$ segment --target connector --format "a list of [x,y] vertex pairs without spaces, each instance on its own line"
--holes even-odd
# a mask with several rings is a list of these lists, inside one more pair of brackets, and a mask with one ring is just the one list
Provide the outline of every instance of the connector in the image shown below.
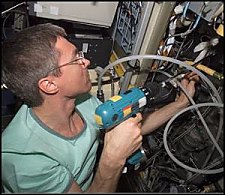
[[104,102],[105,101],[104,96],[103,90],[99,90],[101,91],[97,90],[97,98],[102,102]]

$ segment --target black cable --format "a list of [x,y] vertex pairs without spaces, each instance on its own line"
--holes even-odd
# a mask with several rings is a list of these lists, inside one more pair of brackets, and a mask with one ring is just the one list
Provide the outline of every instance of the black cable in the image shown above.
[[[182,74],[185,74],[191,71],[188,69],[183,69],[183,70],[176,74],[171,77],[170,77],[164,81],[162,82],[166,83],[169,82],[173,79],[177,77]],[[192,67],[196,67],[199,63],[201,63],[204,58],[200,60],[191,65]]]
[[7,16],[4,18],[2,26],[3,30],[3,35],[6,40],[7,38],[5,30],[5,25],[6,21],[12,13],[17,13],[19,14],[15,19],[14,17],[14,22],[23,15],[25,15],[26,19],[26,26],[29,27],[29,19],[28,15],[27,10],[24,12],[20,10],[10,10]]
[[2,29],[3,27],[3,35],[6,40],[7,38],[5,31],[5,25],[6,21],[12,13],[11,11],[10,14],[8,14],[5,18],[3,22]]

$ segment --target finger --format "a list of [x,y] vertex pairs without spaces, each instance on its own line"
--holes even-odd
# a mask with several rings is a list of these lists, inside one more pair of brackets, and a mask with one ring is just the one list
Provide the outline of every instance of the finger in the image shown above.
[[191,85],[194,89],[194,87],[196,83],[196,81],[194,80],[190,80],[189,85],[190,87]]
[[184,78],[191,80],[197,80],[195,81],[199,80],[199,78],[198,74],[194,73],[196,72],[191,72],[186,74],[185,74]]
[[189,76],[191,75],[187,76],[186,76],[181,80],[183,81],[182,84],[183,86],[187,85],[190,81],[199,82],[199,80],[200,80],[198,75],[194,74],[196,75]]
[[131,115],[134,119],[136,123],[137,123],[141,122],[142,118],[142,117],[141,113],[136,113],[138,114],[133,114]]
[[188,79],[195,82],[199,82],[200,79],[198,75],[195,75],[189,78],[191,79]]
[[185,74],[184,77],[185,79],[189,79],[191,77],[195,75],[195,73],[193,72],[189,72]]
[[142,114],[141,113],[137,113],[136,116],[136,117],[139,123],[140,122],[141,122],[143,118],[142,119]]
[[193,76],[198,74],[192,71],[190,72],[189,72],[185,75],[189,76]]
[[200,80],[198,76],[191,76],[193,77],[189,77],[188,80],[187,78],[188,82],[192,82],[190,81],[197,83],[195,82],[199,82],[199,80]]
[[140,121],[137,126],[140,128],[142,127],[142,123]]
[[189,81],[187,78],[183,78],[181,81],[181,85],[184,87],[186,87],[188,85]]

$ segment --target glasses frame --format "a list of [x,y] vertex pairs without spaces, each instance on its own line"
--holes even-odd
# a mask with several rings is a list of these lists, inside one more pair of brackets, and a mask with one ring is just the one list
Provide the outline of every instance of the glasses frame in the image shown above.
[[83,51],[78,51],[77,56],[79,57],[77,57],[71,61],[64,64],[60,65],[57,67],[53,68],[48,71],[46,75],[47,75],[51,72],[55,70],[59,69],[65,66],[72,65],[80,65],[85,63],[83,62],[82,60],[80,64],[78,61],[84,59],[85,58],[84,55]]

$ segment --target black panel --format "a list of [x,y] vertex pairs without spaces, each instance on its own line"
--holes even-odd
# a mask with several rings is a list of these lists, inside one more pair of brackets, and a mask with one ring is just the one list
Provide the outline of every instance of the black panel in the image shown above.
[[103,68],[109,64],[109,61],[112,50],[113,42],[112,38],[103,34],[79,34],[75,33],[77,34],[69,34],[68,37],[69,41],[76,45],[77,48],[85,53],[85,58],[86,58],[91,61],[91,65],[88,67],[91,69],[95,68],[99,66]]

